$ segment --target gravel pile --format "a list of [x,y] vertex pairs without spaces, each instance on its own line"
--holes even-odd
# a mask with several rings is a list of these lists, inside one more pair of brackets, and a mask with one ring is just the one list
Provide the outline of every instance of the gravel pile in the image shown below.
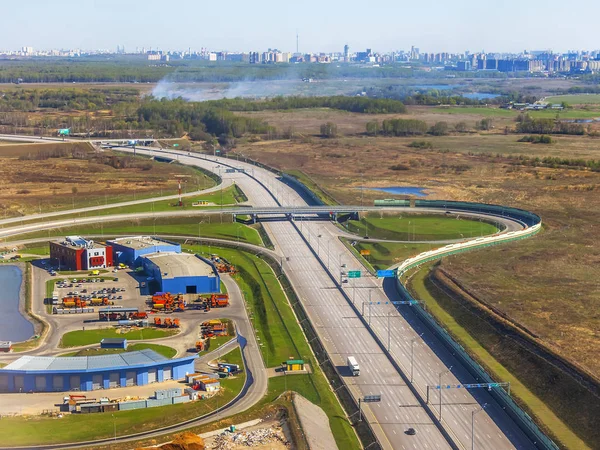
[[280,442],[289,448],[290,444],[285,437],[285,436],[281,427],[269,427],[247,432],[224,432],[216,437],[211,447],[212,450],[230,450],[238,446],[243,446],[252,447],[264,445],[273,442]]

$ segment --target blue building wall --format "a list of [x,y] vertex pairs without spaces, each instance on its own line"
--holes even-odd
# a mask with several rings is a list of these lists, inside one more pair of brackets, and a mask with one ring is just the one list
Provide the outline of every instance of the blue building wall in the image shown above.
[[[108,389],[110,385],[110,373],[119,372],[119,386],[126,386],[126,372],[135,372],[135,385],[148,385],[148,370],[157,368],[157,382],[164,382],[164,368],[171,367],[172,379],[184,379],[187,374],[194,372],[194,361],[198,356],[163,361],[141,367],[116,367],[111,369],[72,371],[18,371],[0,369],[0,376],[8,375],[8,392],[19,392],[15,382],[15,377],[23,377],[23,392],[46,392],[71,391],[70,380],[72,376],[80,376],[79,391],[93,391],[93,381],[94,375],[102,375],[101,388]],[[54,375],[59,375],[63,377],[63,387],[54,387]],[[43,377],[45,381],[45,388],[41,389],[36,388],[36,377]]]
[[169,278],[163,279],[159,266],[154,263],[150,258],[142,258],[141,262],[145,270],[147,275],[152,277],[159,283],[159,287],[158,291],[169,292],[175,294],[179,293],[186,294],[188,286],[195,286],[197,293],[216,293],[220,292],[220,278],[218,273],[212,262],[203,258],[198,258],[212,267],[214,276],[196,276]]
[[142,264],[140,258],[146,255],[154,253],[174,252],[181,253],[181,245],[173,242],[166,241],[162,244],[153,246],[138,250],[130,247],[126,244],[126,239],[118,241],[108,241],[112,247],[115,260],[118,263],[123,263],[132,266],[138,266]]

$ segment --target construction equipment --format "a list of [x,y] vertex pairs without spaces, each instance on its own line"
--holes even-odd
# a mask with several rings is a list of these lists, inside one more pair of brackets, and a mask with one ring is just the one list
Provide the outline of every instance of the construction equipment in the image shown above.
[[87,302],[83,300],[80,299],[80,297],[64,297],[62,300],[62,304],[63,308],[82,308],[87,306]]
[[208,311],[212,308],[216,308],[225,307],[229,305],[229,298],[228,294],[213,294],[209,297],[205,297],[199,296],[197,301],[201,302],[205,310]]
[[166,318],[162,319],[159,317],[155,317],[154,320],[154,324],[156,327],[165,328],[179,328],[180,326],[180,320],[177,318]]
[[227,324],[223,323],[219,320],[214,319],[207,321],[203,322],[200,328],[200,332],[201,336],[205,339],[218,336],[228,336],[228,329]]
[[158,292],[152,296],[152,307],[154,310],[171,311],[177,310],[181,311],[185,310],[185,302],[181,294],[174,296],[167,292]]
[[[91,305],[97,306],[102,305],[107,305],[111,304],[111,302],[108,301],[110,300],[106,297],[102,298],[92,298],[91,301]],[[115,303],[113,302],[112,302],[113,305]]]
[[204,351],[204,350],[206,346],[205,341],[196,341],[196,346],[195,344],[196,351],[201,352],[199,351]]
[[131,313],[130,319],[134,320],[137,319],[146,319],[148,316],[149,315],[145,312],[136,312],[132,314]]
[[233,275],[237,273],[237,270],[234,265],[233,265],[223,258],[220,258],[217,254],[212,254],[211,259],[213,262],[219,273],[227,273]]

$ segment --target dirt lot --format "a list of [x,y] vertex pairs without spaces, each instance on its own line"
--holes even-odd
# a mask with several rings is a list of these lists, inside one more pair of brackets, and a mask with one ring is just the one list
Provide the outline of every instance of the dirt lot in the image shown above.
[[[424,186],[431,199],[447,199],[489,202],[525,208],[540,214],[545,224],[544,232],[536,238],[516,244],[448,259],[444,264],[472,290],[541,336],[548,345],[594,374],[600,373],[600,361],[597,357],[600,347],[597,331],[600,327],[600,320],[594,312],[600,310],[600,292],[597,280],[597,266],[600,261],[600,251],[595,244],[600,237],[600,173],[582,170],[523,166],[506,157],[499,157],[491,150],[479,155],[472,153],[470,145],[450,152],[436,150],[444,138],[427,138],[434,144],[434,150],[413,149],[406,146],[409,140],[388,138],[348,138],[332,141],[316,139],[311,143],[290,142],[262,143],[243,146],[242,153],[271,165],[285,169],[299,169],[306,173],[343,203],[360,203],[361,172],[364,172],[364,184],[368,186]],[[557,144],[550,147],[554,153],[572,157],[573,145],[581,146],[591,156],[600,157],[600,142],[584,136],[578,140],[565,138],[566,145]],[[364,202],[393,196],[365,190]],[[547,148],[530,145],[523,147],[532,153],[544,154]],[[405,170],[390,170],[393,165],[405,166]],[[515,135],[506,137],[512,142],[516,141]]]
[[46,212],[55,210],[132,200],[150,196],[171,195],[177,192],[177,175],[183,175],[185,190],[196,190],[213,186],[214,182],[196,170],[175,164],[157,163],[144,158],[133,159],[108,152],[94,153],[86,143],[38,144],[0,144],[0,218]]

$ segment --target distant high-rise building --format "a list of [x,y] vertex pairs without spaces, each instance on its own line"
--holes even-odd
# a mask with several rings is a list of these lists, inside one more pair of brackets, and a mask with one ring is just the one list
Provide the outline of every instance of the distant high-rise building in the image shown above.
[[349,52],[349,47],[347,43],[344,47],[344,60],[345,62],[349,62],[350,61]]

